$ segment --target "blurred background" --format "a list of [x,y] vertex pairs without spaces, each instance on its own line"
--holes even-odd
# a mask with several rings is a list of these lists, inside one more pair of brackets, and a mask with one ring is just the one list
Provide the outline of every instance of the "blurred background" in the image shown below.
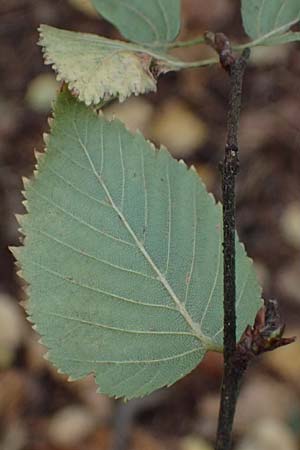
[[[35,165],[33,149],[43,150],[42,133],[48,130],[47,117],[58,88],[53,72],[43,64],[40,48],[36,44],[38,39],[37,28],[40,22],[63,28],[101,34],[111,38],[119,38],[118,32],[95,13],[88,0],[0,0],[0,450],[125,450],[126,444],[130,450],[210,450],[215,435],[222,370],[222,356],[212,353],[188,376],[169,389],[160,391],[147,398],[123,404],[97,394],[93,378],[89,377],[79,382],[69,383],[41,356],[44,352],[19,305],[23,298],[21,281],[16,277],[13,258],[7,247],[18,244],[18,227],[13,214],[23,213],[21,176],[30,177]],[[237,206],[238,232],[255,264],[266,297],[279,298],[283,318],[287,324],[287,335],[300,335],[300,44],[256,50],[246,76],[240,138],[241,148],[241,169],[238,181]],[[157,94],[132,98],[122,104],[114,103],[107,108],[106,115],[117,115],[133,130],[139,128],[152,142],[165,144],[175,158],[184,158],[188,164],[194,164],[210,191],[220,199],[220,180],[218,165],[223,156],[228,88],[227,75],[217,67],[170,73],[159,80]],[[259,358],[249,369],[242,388],[235,426],[234,443],[237,450],[300,450],[300,349],[299,342]],[[183,0],[181,39],[190,39],[206,30],[223,31],[233,39],[245,41],[237,0]],[[211,54],[205,46],[177,51],[179,57],[189,60],[204,58]]]

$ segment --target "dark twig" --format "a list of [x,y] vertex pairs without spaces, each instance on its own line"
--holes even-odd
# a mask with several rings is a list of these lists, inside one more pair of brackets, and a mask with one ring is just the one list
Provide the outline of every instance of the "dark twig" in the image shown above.
[[229,51],[227,42],[224,38],[226,45],[224,50],[218,49],[222,66],[229,72],[231,84],[227,129],[227,139],[224,160],[222,167],[223,213],[223,224],[224,242],[223,246],[224,256],[224,374],[221,392],[221,402],[217,436],[216,450],[228,450],[231,446],[232,427],[240,383],[247,366],[247,360],[235,361],[236,349],[236,315],[235,304],[236,300],[235,261],[235,179],[239,169],[238,140],[238,132],[241,104],[243,77],[249,55],[249,50],[236,60]]
[[214,48],[219,55],[220,62],[224,70],[229,73],[231,85],[227,126],[227,137],[224,160],[221,166],[223,199],[223,225],[224,281],[224,373],[221,391],[221,399],[216,444],[216,450],[229,450],[231,447],[233,422],[241,381],[249,363],[254,357],[262,353],[293,342],[294,338],[282,338],[284,327],[281,321],[276,300],[269,300],[264,307],[258,311],[253,328],[248,325],[239,342],[236,344],[236,278],[235,255],[235,179],[239,169],[238,133],[241,107],[243,78],[250,53],[250,49],[245,49],[242,55],[238,58],[233,54],[229,40],[223,33],[205,33],[206,42]]

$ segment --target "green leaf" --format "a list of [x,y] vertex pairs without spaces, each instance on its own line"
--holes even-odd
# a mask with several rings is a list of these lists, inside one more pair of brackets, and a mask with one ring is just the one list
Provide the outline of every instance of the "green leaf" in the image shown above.
[[299,0],[242,0],[242,15],[244,28],[247,34],[253,39],[265,37],[266,39],[271,35],[279,34],[288,31],[292,24],[296,23],[300,18],[300,7]]
[[266,40],[267,41],[263,41],[261,45],[268,46],[273,46],[295,42],[300,41],[300,32],[290,32],[284,34],[275,36]]
[[[222,351],[223,310],[222,303],[222,251],[221,208],[207,192],[196,173],[172,158],[165,149],[157,150],[139,134],[133,135],[117,120],[110,122],[73,98],[67,91],[60,94],[55,107],[55,117],[46,153],[39,159],[38,170],[32,182],[26,183],[27,213],[20,221],[25,238],[25,245],[14,250],[29,287],[28,313],[49,350],[49,358],[61,371],[76,379],[93,372],[102,392],[113,396],[130,398],[145,395],[158,388],[171,384],[192,370],[201,360],[208,350]],[[238,332],[240,336],[247,324],[253,322],[256,312],[261,305],[259,288],[251,261],[246,256],[244,247],[237,243],[237,292]]]
[[114,41],[95,35],[67,31],[43,25],[40,28],[40,45],[44,48],[45,64],[51,64],[58,74],[57,78],[68,83],[69,88],[83,101],[88,105],[92,104],[96,105],[112,97],[119,97],[120,102],[132,94],[136,95],[156,90],[156,81],[150,70],[153,58],[149,54],[134,52],[130,46],[120,41]]
[[145,1],[137,0],[92,0],[95,7],[99,13],[118,28],[125,38],[133,42],[154,45],[163,47],[166,44],[175,40],[179,32],[180,26],[180,0],[149,0]]

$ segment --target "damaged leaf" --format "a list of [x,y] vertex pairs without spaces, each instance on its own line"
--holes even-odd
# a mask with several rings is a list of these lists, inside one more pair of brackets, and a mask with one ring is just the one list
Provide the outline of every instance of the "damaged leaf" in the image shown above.
[[158,62],[150,54],[134,51],[130,45],[120,41],[111,40],[100,36],[63,30],[43,25],[40,28],[40,44],[43,48],[45,63],[53,66],[57,73],[57,78],[66,82],[69,88],[79,99],[88,105],[96,105],[103,101],[117,97],[123,101],[132,94],[137,95],[156,90],[156,78],[151,71],[152,65],[156,74],[162,71],[157,69]]

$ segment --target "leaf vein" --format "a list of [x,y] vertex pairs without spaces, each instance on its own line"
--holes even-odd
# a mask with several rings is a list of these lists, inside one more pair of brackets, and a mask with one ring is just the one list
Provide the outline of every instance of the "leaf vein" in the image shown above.
[[134,13],[144,21],[150,27],[154,34],[158,42],[159,40],[159,34],[155,24],[153,24],[151,20],[147,19],[149,18],[143,14],[143,13],[133,6],[129,4],[123,0],[119,0],[124,6],[124,7],[128,9]]
[[162,13],[163,18],[166,26],[166,36],[168,42],[170,38],[170,23],[168,17],[168,16],[164,7],[161,1],[162,0],[157,0],[157,3]]
[[65,152],[51,142],[51,146],[55,151],[59,153],[67,160],[81,169],[89,173],[90,174],[91,172],[89,168],[81,165],[78,161],[72,158]]
[[219,235],[219,245],[217,268],[216,273],[208,299],[206,306],[201,319],[200,322],[200,327],[201,327],[206,316],[215,290],[217,285],[218,278],[220,274],[221,266],[222,245],[221,238],[221,232]]
[[72,213],[51,200],[47,197],[42,194],[35,189],[34,189],[31,184],[31,190],[35,192],[35,194],[46,202],[50,204],[55,208],[62,212],[75,221],[102,235],[103,235],[112,240],[114,240],[128,246],[135,247],[135,245],[134,244],[117,237],[110,234],[93,226],[86,222],[87,221],[82,220]]
[[120,208],[122,212],[124,207],[125,189],[125,171],[123,154],[122,141],[120,131],[118,131],[119,146],[120,156],[121,165],[122,171],[122,186],[121,199],[121,203]]
[[116,299],[122,301],[140,306],[157,308],[175,311],[178,312],[176,309],[167,305],[147,303],[131,299],[114,294],[89,285],[84,284],[66,275],[62,274],[47,267],[33,260],[32,264],[53,275],[54,276],[63,280],[66,282],[73,284],[79,287],[111,297]]
[[51,312],[47,312],[48,315],[58,317],[63,319],[81,323],[81,324],[94,326],[98,328],[108,329],[112,331],[115,331],[129,334],[144,335],[164,335],[188,336],[197,337],[192,333],[188,332],[168,331],[163,331],[141,330],[136,330],[126,329],[119,327],[99,323],[90,321],[85,319],[82,319],[65,315],[60,313]]
[[169,268],[170,257],[171,245],[171,237],[172,217],[172,207],[171,190],[170,181],[169,170],[169,166],[167,163],[166,168],[166,177],[167,181],[168,197],[168,237],[167,252],[166,265],[165,276],[167,275]]
[[79,141],[85,153],[94,174],[100,185],[105,192],[107,197],[111,203],[117,214],[122,221],[126,229],[133,239],[139,249],[149,264],[152,269],[157,275],[163,286],[166,290],[182,316],[188,324],[192,330],[197,335],[199,340],[205,342],[208,348],[212,345],[212,341],[208,336],[204,335],[198,325],[193,321],[185,307],[183,303],[180,302],[172,288],[166,279],[157,267],[148,253],[131,228],[125,217],[116,205],[109,191],[102,178],[97,171],[89,154],[88,150],[82,141],[75,121],[73,121],[75,131],[76,131]]
[[100,173],[102,175],[104,163],[104,137],[103,128],[103,124],[101,121],[100,132],[100,142],[101,156]]
[[157,366],[154,373],[150,378],[150,379],[145,382],[138,388],[138,392],[143,392],[145,391],[145,387],[151,384],[155,379],[160,372],[160,368],[161,367]]
[[[245,291],[246,286],[248,282],[250,273],[250,267],[249,269],[246,276],[244,281],[243,284],[238,300],[237,299],[236,310],[239,306]],[[224,326],[223,325],[213,337],[214,340],[224,329]]]
[[56,170],[50,167],[47,169],[57,177],[62,180],[65,184],[69,185],[75,191],[83,195],[93,201],[94,201],[100,205],[103,206],[107,207],[111,209],[112,207],[109,203],[100,200],[83,191],[76,186],[69,180],[68,180],[56,171]]
[[119,361],[109,360],[84,360],[69,358],[64,358],[65,360],[74,362],[87,363],[95,364],[99,365],[104,364],[115,364],[119,365],[124,364],[157,364],[172,360],[179,359],[188,355],[198,352],[199,352],[204,349],[200,347],[198,347],[191,350],[178,354],[169,357],[153,359],[151,360],[123,360]]
[[284,0],[283,0],[281,6],[280,6],[276,15],[275,21],[274,24],[274,28],[276,28],[278,24],[280,17],[280,16],[286,5],[286,1]]
[[262,21],[263,15],[263,10],[265,5],[265,1],[267,0],[262,0],[262,2],[259,11],[257,21],[257,35],[260,36],[262,31],[261,28]]
[[114,383],[114,391],[117,392],[115,391],[121,387],[124,383],[128,383],[129,380],[131,380],[136,377],[142,373],[149,368],[147,366],[143,366],[139,368],[139,369],[129,376],[126,377],[120,380],[120,382],[116,383]]
[[44,231],[32,228],[30,228],[34,231],[41,234],[63,246],[81,255],[98,262],[102,263],[118,270],[144,277],[145,278],[157,281],[157,278],[148,275],[134,270],[119,266],[115,264],[105,260],[96,257],[67,243]]
[[140,152],[141,156],[142,174],[142,175],[144,190],[144,222],[143,239],[144,243],[146,239],[146,235],[148,224],[148,196],[146,179],[145,172],[145,166],[144,155],[142,151]]
[[196,244],[197,236],[198,220],[196,202],[195,186],[194,185],[193,196],[193,227],[194,231],[193,236],[193,246],[191,264],[186,285],[185,298],[184,303],[185,305],[188,299],[189,290],[192,278],[194,272],[194,268],[196,255]]

